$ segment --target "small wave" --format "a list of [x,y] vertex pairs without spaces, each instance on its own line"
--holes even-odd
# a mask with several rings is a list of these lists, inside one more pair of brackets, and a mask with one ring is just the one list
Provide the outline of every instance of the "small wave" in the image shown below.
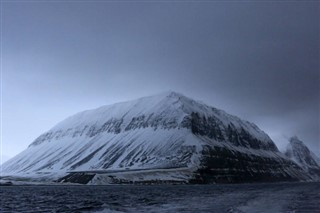
[[93,213],[125,213],[122,211],[120,211],[106,208],[106,209],[96,211],[90,212]]

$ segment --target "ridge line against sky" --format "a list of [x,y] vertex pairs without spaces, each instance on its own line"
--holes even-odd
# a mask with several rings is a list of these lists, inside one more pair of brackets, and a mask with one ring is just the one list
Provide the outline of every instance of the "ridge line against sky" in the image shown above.
[[284,149],[290,136],[297,135],[313,151],[320,155],[320,114],[319,34],[319,2],[241,2],[230,1],[176,2],[164,1],[151,3],[142,1],[134,2],[121,1],[95,2],[47,2],[1,1],[2,9],[1,49],[3,54],[1,85],[2,134],[1,153],[12,156],[23,150],[37,137],[65,118],[80,111],[118,102],[154,94],[168,90],[173,90],[256,124],[271,137],[280,149]]

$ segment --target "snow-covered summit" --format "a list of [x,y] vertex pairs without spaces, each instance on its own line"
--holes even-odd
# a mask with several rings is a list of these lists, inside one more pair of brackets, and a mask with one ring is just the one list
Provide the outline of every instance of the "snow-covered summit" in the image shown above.
[[43,142],[44,137],[58,137],[69,135],[76,135],[86,133],[92,136],[104,131],[116,133],[124,132],[133,129],[150,127],[154,129],[160,128],[165,129],[191,127],[191,120],[195,117],[199,117],[199,122],[205,122],[211,120],[216,121],[215,125],[223,130],[222,134],[226,132],[228,127],[241,131],[245,131],[259,140],[267,146],[276,149],[268,135],[267,135],[254,124],[247,121],[242,120],[235,116],[230,115],[225,112],[196,101],[176,92],[171,91],[152,96],[140,98],[135,100],[103,106],[96,109],[83,111],[72,116],[59,123],[47,132],[42,135],[30,145],[36,145]]

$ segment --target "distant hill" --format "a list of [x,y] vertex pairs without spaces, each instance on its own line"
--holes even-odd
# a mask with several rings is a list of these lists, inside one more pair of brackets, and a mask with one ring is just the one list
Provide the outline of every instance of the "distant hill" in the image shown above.
[[313,176],[315,180],[320,180],[320,159],[311,151],[309,149],[298,137],[294,137],[290,138],[289,143],[286,150],[285,155],[291,159],[299,165],[307,172]]

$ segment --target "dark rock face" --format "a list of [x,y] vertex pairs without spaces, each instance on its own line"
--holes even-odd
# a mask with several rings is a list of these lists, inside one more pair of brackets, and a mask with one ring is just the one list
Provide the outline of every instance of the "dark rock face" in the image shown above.
[[51,131],[41,135],[32,143],[28,146],[35,146],[47,141],[48,142],[62,138],[66,136],[78,137],[84,135],[91,138],[101,133],[109,133],[118,134],[125,131],[132,131],[136,129],[146,128],[150,127],[155,130],[159,128],[166,129],[172,129],[180,127],[185,128],[184,124],[178,124],[176,118],[166,119],[161,116],[154,116],[154,114],[147,115],[149,116],[144,115],[133,117],[130,122],[127,126],[121,128],[123,123],[123,119],[117,119],[113,118],[101,125],[94,125],[90,126],[86,125],[81,128],[70,128],[66,130],[60,130],[52,132]]
[[247,131],[242,127],[239,131],[231,122],[227,127],[223,125],[223,123],[217,118],[213,116],[207,118],[198,114],[200,113],[191,113],[191,128],[193,133],[197,135],[206,136],[212,139],[219,141],[227,141],[231,143],[236,146],[238,146],[255,149],[260,149],[274,151],[278,151],[276,145],[271,141],[264,142],[259,140],[253,136]]
[[194,111],[191,115],[191,129],[194,134],[198,134],[204,136],[204,135],[209,137],[209,138],[221,141],[225,140],[225,139],[222,132],[223,125],[221,121],[220,121],[214,117],[209,117],[207,118],[203,116],[200,116],[199,113],[194,113]]
[[90,181],[91,181],[95,174],[79,173],[71,173],[63,177],[55,181],[61,183],[66,182],[73,183],[86,184]]
[[200,168],[194,180],[191,181],[194,183],[232,183],[255,182],[264,182],[287,181],[295,181],[308,179],[308,176],[304,175],[302,170],[298,165],[287,159],[283,158],[261,157],[263,156],[252,155],[236,151],[232,151],[224,147],[215,147],[213,148],[206,146],[202,153],[203,157],[201,164],[202,168]]

